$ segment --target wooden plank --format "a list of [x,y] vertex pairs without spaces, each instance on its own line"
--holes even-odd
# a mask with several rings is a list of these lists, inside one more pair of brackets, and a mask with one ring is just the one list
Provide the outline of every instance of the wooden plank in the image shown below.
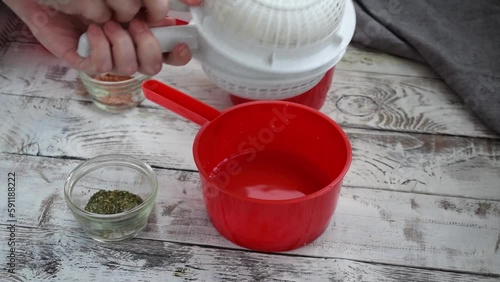
[[[399,76],[373,73],[368,73],[337,70],[334,77],[327,101],[321,111],[327,114],[340,124],[347,127],[351,127],[392,131],[456,135],[500,139],[500,136],[489,129],[464,105],[460,97],[454,93],[445,83],[440,80],[424,78]],[[195,63],[183,68],[166,66],[164,71],[157,76],[159,80],[172,85],[198,98],[212,96],[214,100],[204,100],[208,103],[217,104],[217,97],[225,97],[224,92],[213,88],[200,69]],[[209,93],[203,93],[203,88]]]
[[[433,79],[337,70],[327,102],[322,110],[344,126],[395,131],[458,135],[494,138],[500,139],[498,135],[488,129],[465,107],[463,103],[442,81]],[[37,45],[11,44],[11,47],[1,59],[3,64],[0,68],[0,77],[1,93],[52,98],[67,98],[86,101],[90,100],[76,72],[50,55],[46,50]],[[165,66],[162,72],[154,78],[170,84],[215,107],[221,109],[231,106],[227,94],[209,81],[196,61],[192,61],[188,66],[181,67]],[[143,105],[158,108],[156,104],[146,101]]]
[[399,76],[405,76],[420,77],[440,79],[439,75],[427,65],[402,58],[378,51],[367,48],[362,48],[352,44],[348,48],[345,55],[336,67],[339,70],[345,70],[355,72],[367,72],[383,74],[389,74]]
[[[189,246],[152,240],[135,239],[117,244],[99,244],[83,237],[79,233],[57,230],[53,231],[20,227],[16,228],[16,239],[19,244],[17,256],[18,266],[14,275],[1,268],[0,276],[13,281],[32,281],[36,280],[53,281],[204,281],[367,281],[403,281],[426,282],[432,281],[465,282],[477,282],[498,281],[497,277],[488,277],[477,275],[380,265],[336,259],[326,259],[276,255]],[[9,235],[5,226],[0,225],[0,235],[4,238]],[[0,246],[1,253],[6,254],[6,243]]]
[[17,34],[17,29],[22,21],[15,15],[11,9],[7,7],[3,0],[0,4],[0,50],[7,47],[8,43],[10,43],[15,35]]
[[[196,170],[192,155],[192,143],[200,127],[166,110],[153,108],[137,108],[121,115],[111,115],[97,110],[91,103],[72,100],[25,97],[0,94],[0,102],[4,107],[5,111],[0,129],[0,151],[5,152],[58,157],[63,156],[85,158],[112,152],[139,155],[153,165],[160,167]],[[500,179],[500,140],[456,137],[436,135],[397,133],[347,128],[353,148],[353,163],[345,181],[345,185],[400,191],[500,200],[498,190]]]
[[[500,274],[500,252],[498,248],[500,232],[500,202],[424,195],[345,187],[342,191],[336,213],[327,231],[312,244],[288,253],[296,255],[349,259],[368,262],[489,274]],[[0,155],[0,176],[15,171],[17,192],[16,204],[18,225],[22,226],[79,231],[80,227],[65,204],[63,194],[64,182],[69,172],[81,161],[12,155]],[[211,224],[203,202],[197,173],[174,170],[156,169],[160,186],[156,204],[148,225],[138,238],[237,249],[242,249],[221,237]],[[6,214],[6,201],[1,201],[0,213]]]
[[[34,36],[31,31],[28,27],[22,20],[22,19],[13,12],[12,12],[10,8],[4,7],[0,7],[0,10],[5,14],[4,21],[0,23],[0,28],[7,26],[14,26],[15,28],[9,28],[8,41],[11,42],[31,44],[40,44],[38,40]],[[0,5],[7,6],[3,3],[0,3]]]
[[499,135],[490,131],[469,109],[465,107],[460,97],[451,91],[449,87],[440,80],[386,75],[349,72],[339,73],[334,79],[332,88],[329,98],[329,102],[322,110],[330,115],[342,125],[360,128],[369,128],[393,131],[412,132],[494,138],[499,139]]

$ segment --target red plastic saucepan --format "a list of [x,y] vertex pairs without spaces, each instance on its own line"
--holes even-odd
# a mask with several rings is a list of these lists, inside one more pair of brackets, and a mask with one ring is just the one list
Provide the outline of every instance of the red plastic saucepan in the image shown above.
[[146,98],[202,126],[195,139],[193,148],[194,160],[199,171],[205,204],[213,225],[224,237],[236,244],[253,250],[269,252],[287,251],[301,247],[313,241],[325,231],[335,210],[344,177],[350,167],[352,155],[350,142],[342,129],[327,116],[312,108],[292,102],[280,101],[263,101],[243,103],[221,112],[156,80],[148,80],[142,85]]

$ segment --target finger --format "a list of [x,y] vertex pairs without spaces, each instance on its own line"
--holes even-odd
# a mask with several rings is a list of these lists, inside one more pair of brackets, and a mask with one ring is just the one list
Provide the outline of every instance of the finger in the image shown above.
[[134,19],[140,20],[147,23],[147,24],[150,28],[153,27],[159,27],[175,25],[178,23],[174,17],[165,17],[159,21],[157,22],[151,23],[153,22],[148,22],[147,15],[145,11],[141,10],[135,17]]
[[137,19],[133,19],[129,26],[130,33],[135,43],[136,47],[137,60],[139,65],[139,72],[150,75],[154,75],[158,74],[161,70],[162,64],[162,55],[158,40],[156,39],[151,31],[145,22]]
[[129,33],[115,21],[108,21],[104,26],[104,30],[105,34],[109,41],[111,45],[111,51],[114,67],[113,71],[118,74],[125,75],[131,75],[135,73],[138,68],[136,54],[135,50],[134,43]]
[[160,21],[167,16],[167,15],[169,8],[169,0],[143,0],[144,6],[146,8],[147,12],[147,21],[151,23],[155,23]]
[[155,27],[157,27],[172,26],[176,24],[176,19],[172,17],[167,17],[155,23],[148,23],[148,25],[150,28]]
[[203,0],[182,0],[180,1],[186,4],[186,5],[193,6],[198,6],[202,4],[203,2]]
[[156,27],[171,26],[176,24],[176,19],[172,17],[165,17],[160,20],[161,21],[153,22],[149,22],[147,16],[147,12],[148,11],[141,9],[137,15],[133,18],[141,21],[146,22],[149,27]]
[[91,68],[95,69],[95,73],[103,73],[111,71],[113,65],[110,47],[110,44],[101,28],[96,25],[90,25],[88,31],[88,37],[91,49],[90,56],[90,60]]
[[106,0],[107,3],[115,13],[114,14],[114,19],[119,22],[128,22],[134,18],[141,8],[141,0]]
[[79,6],[80,11],[78,13],[83,17],[93,22],[101,24],[106,22],[110,20],[112,15],[111,11],[105,3],[101,0],[89,0],[85,1],[78,1],[78,3],[82,3]]
[[72,67],[88,74],[97,74],[109,72],[112,68],[112,59],[110,45],[102,29],[96,25],[92,24],[88,27],[87,32],[90,48],[90,52],[88,57],[84,58],[81,57],[76,54],[76,50],[65,55],[65,59],[70,63]]
[[175,47],[173,51],[169,53],[164,55],[164,62],[167,64],[175,66],[182,66],[187,64],[192,59],[192,55],[187,45],[185,44],[180,44]]

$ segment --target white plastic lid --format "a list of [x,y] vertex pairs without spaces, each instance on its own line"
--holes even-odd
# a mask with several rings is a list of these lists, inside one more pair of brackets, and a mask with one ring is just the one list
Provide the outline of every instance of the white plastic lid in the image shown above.
[[296,74],[307,71],[319,69],[325,70],[332,66],[332,62],[343,52],[351,40],[355,27],[355,14],[352,0],[298,0],[294,1],[280,0],[206,0],[201,7],[192,9],[193,23],[198,26],[199,35],[215,49],[230,60],[244,67],[260,72],[276,74]]

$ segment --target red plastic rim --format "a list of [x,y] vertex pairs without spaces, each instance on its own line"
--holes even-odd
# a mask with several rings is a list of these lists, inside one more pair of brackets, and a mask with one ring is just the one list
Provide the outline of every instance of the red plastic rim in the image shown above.
[[[310,200],[326,193],[338,183],[342,181],[350,168],[352,161],[352,147],[348,137],[344,130],[334,121],[326,115],[310,107],[292,102],[284,101],[254,101],[234,106],[223,111],[221,113],[214,121],[218,119],[223,118],[226,113],[237,109],[260,104],[264,104],[287,105],[293,107],[299,108],[321,117],[325,120],[340,134],[345,145],[346,155],[346,159],[342,170],[335,179],[326,186],[315,192],[301,197],[291,199],[279,200],[251,198],[242,196],[220,188],[215,185],[212,186],[219,191],[233,198],[236,198],[244,201],[265,204],[288,204]],[[202,162],[199,157],[197,150],[199,146],[199,141],[204,132],[211,124],[211,121],[200,128],[195,138],[193,145],[193,154],[194,160],[199,172],[204,179],[210,179],[209,174],[203,169]]]

